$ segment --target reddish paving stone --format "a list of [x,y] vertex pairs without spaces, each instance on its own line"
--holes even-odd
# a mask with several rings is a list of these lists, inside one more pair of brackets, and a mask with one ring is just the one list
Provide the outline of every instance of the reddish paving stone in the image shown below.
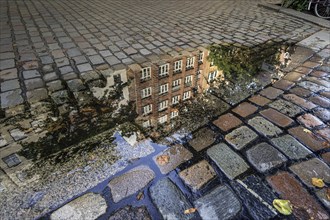
[[214,170],[207,161],[203,160],[198,163],[184,170],[179,173],[180,178],[189,186],[194,190],[197,190],[201,188],[212,179],[214,178],[216,174]]
[[313,159],[296,164],[293,165],[288,168],[299,177],[306,185],[310,187],[314,187],[311,180],[315,177],[315,178],[319,178],[323,180],[326,184],[330,184],[330,169],[327,165],[327,164],[317,158],[313,158]]
[[298,81],[304,77],[304,75],[300,73],[296,72],[291,72],[287,74],[284,78],[286,80],[293,81],[291,82],[296,82]]
[[269,87],[265,89],[260,92],[260,94],[270,99],[276,99],[279,95],[283,94],[283,91],[279,89],[277,89],[273,87]]
[[295,84],[293,82],[286,80],[282,79],[278,81],[273,84],[273,87],[283,90],[288,90],[294,86]]
[[330,100],[327,99],[320,96],[312,96],[314,97],[310,97],[309,100],[314,103],[322,107],[326,108],[330,108]]
[[318,130],[316,133],[323,137],[325,139],[329,142],[330,142],[330,128],[328,127],[326,127],[326,128]]
[[330,120],[330,111],[326,109],[322,108],[318,108],[313,110],[314,115],[321,119],[322,121],[326,122]]
[[289,101],[306,109],[312,109],[318,106],[316,106],[316,105],[311,102],[308,101],[294,94],[287,94],[283,96],[283,98]]
[[327,213],[318,203],[298,181],[292,175],[287,172],[278,172],[277,174],[269,177],[267,177],[267,181],[271,186],[280,196],[283,199],[289,200],[294,206],[293,211],[293,215],[298,219],[330,219]]
[[303,67],[312,68],[316,68],[314,67],[320,66],[320,63],[308,61],[304,62],[306,63],[303,63]]
[[330,164],[330,152],[325,152],[327,153],[323,153],[321,156],[324,161],[329,164]]
[[322,121],[316,117],[311,114],[308,113],[303,115],[297,118],[299,122],[303,124],[306,127],[312,129],[315,127],[319,126],[324,125]]
[[273,109],[269,108],[269,109],[264,110],[260,112],[261,115],[275,124],[281,127],[286,127],[290,125],[294,122],[292,119],[281,113]]
[[323,91],[325,92],[321,92],[320,94],[325,97],[330,99],[330,91]]
[[295,71],[305,75],[309,74],[312,70],[312,69],[305,67],[302,66],[297,68],[296,67]]
[[323,77],[327,76],[328,74],[326,72],[320,71],[314,71],[309,75],[320,78]]
[[330,144],[328,143],[323,139],[317,136],[311,132],[308,132],[304,131],[304,127],[300,126],[299,127],[295,127],[288,130],[288,132],[306,146],[310,148],[311,150],[316,151],[327,148],[330,148]]
[[270,100],[264,97],[259,95],[256,95],[254,96],[250,98],[249,97],[249,101],[250,101],[260,106],[263,106],[269,103],[270,102],[271,102]]
[[242,123],[242,121],[240,120],[232,114],[230,113],[220,116],[217,120],[216,119],[213,123],[223,131],[226,131],[231,130],[231,129],[236,127]]
[[212,144],[214,143],[216,135],[215,134],[213,131],[207,128],[203,128],[193,134],[193,139],[187,142],[197,151],[200,151],[206,148]]
[[324,86],[328,88],[330,88],[330,82],[329,82],[326,80],[315,77],[307,77],[306,79],[311,82],[315,83],[319,85]]
[[305,97],[304,98],[309,96],[313,93],[311,91],[301,87],[295,87],[291,89],[290,92],[291,93],[295,94],[301,97]]
[[258,108],[255,106],[246,102],[242,102],[244,103],[239,104],[237,107],[232,110],[234,112],[239,115],[243,117],[247,117],[247,116],[252,114],[257,111]]

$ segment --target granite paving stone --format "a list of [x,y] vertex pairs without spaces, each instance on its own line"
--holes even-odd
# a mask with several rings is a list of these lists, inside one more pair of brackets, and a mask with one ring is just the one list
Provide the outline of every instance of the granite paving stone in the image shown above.
[[[161,153],[157,155],[153,158],[155,162],[158,166],[161,172],[161,173],[165,174],[168,173],[174,169],[182,163],[192,158],[193,154],[181,145],[175,145],[167,149]],[[169,158],[169,162],[164,164],[161,164],[157,163],[157,158],[160,156],[168,156]]]
[[78,79],[74,79],[70,80],[66,82],[68,86],[69,89],[74,92],[80,91],[85,89],[86,88],[83,83],[82,80]]
[[330,120],[330,111],[326,109],[322,108],[315,108],[317,109],[313,109],[313,114],[324,122],[326,122]]
[[330,143],[330,128],[328,127],[321,129],[316,131],[317,134],[321,136]]
[[222,220],[232,219],[239,214],[242,208],[241,202],[240,201],[232,190],[226,185],[222,185],[214,189],[210,192],[204,196],[196,200],[194,204],[203,220],[214,219],[224,219]]
[[41,74],[37,71],[39,70],[25,70],[27,71],[23,71],[23,75],[24,79],[29,79],[39,77],[41,77]]
[[2,92],[8,91],[11,90],[18,89],[20,88],[20,84],[18,79],[11,79],[13,80],[9,80],[2,82],[1,81],[0,87]]
[[42,100],[44,100],[48,98],[48,93],[46,89],[44,88],[40,88],[36,89],[28,91],[27,92],[26,94],[28,101],[30,104],[38,102]]
[[298,86],[293,88],[289,91],[289,92],[301,97],[305,98],[310,96],[312,93],[311,91]]
[[62,82],[60,80],[56,80],[48,83],[46,83],[47,89],[51,92],[57,91],[62,89],[64,88]]
[[325,187],[325,188],[319,190],[315,193],[318,198],[323,204],[327,209],[330,209],[330,203],[328,198],[329,190],[330,190],[329,187]]
[[234,112],[239,115],[243,117],[246,117],[252,114],[257,111],[258,108],[255,106],[246,102],[242,102],[244,103],[239,104],[237,107],[232,110]]
[[268,171],[283,164],[283,163],[287,161],[286,157],[280,152],[270,145],[266,143],[261,143],[246,151],[246,153],[249,161],[258,171],[263,173]]
[[277,136],[282,133],[282,130],[267,120],[262,117],[258,116],[256,116],[248,121],[248,124],[252,126],[255,129],[261,134],[265,136],[270,137]]
[[272,85],[273,87],[283,90],[288,90],[294,86],[295,84],[292,82],[284,79],[280,79],[282,80],[279,80]]
[[264,106],[272,101],[270,101],[270,100],[264,97],[259,95],[256,95],[254,96],[250,98],[249,97],[249,101],[250,101],[260,106]]
[[310,101],[319,106],[330,109],[330,100],[326,98],[319,96],[312,96],[314,97],[310,97],[309,100]]
[[140,166],[122,175],[111,180],[108,184],[111,190],[112,196],[113,201],[116,203],[123,199],[132,195],[136,193],[142,189],[147,186],[148,183],[154,179],[155,175],[153,171],[148,167],[144,166]]
[[308,128],[312,129],[319,126],[324,125],[322,121],[316,117],[311,114],[308,113],[298,117],[297,120],[303,125]]
[[221,143],[222,144],[218,144],[207,150],[207,154],[216,164],[223,173],[230,179],[234,179],[249,169],[249,165],[236,153],[232,150],[225,144]]
[[100,195],[92,193],[88,193],[84,195],[75,199],[57,210],[51,214],[50,219],[53,220],[59,220],[68,219],[72,220],[91,219],[95,219],[99,217],[105,213],[107,208],[107,205],[105,199]]
[[190,214],[184,214],[184,211],[188,209],[193,207],[181,191],[176,187],[172,181],[166,178],[160,180],[155,184],[150,187],[150,194],[153,201],[155,205],[164,219],[175,219],[186,220],[193,219],[195,215],[194,213]]
[[303,112],[303,109],[296,105],[290,102],[280,99],[277,100],[269,104],[269,106],[290,117],[294,117],[299,114]]
[[267,109],[262,111],[261,110],[260,114],[267,119],[273,123],[283,128],[291,125],[294,121],[290,118],[275,110],[270,108]]
[[35,89],[44,87],[44,83],[42,79],[40,78],[32,78],[34,79],[29,79],[24,81],[24,83],[26,87],[26,88],[28,91],[33,90]]
[[16,68],[12,68],[12,69],[1,70],[0,73],[0,75],[1,79],[6,80],[14,79],[18,77],[17,73],[17,69]]
[[316,106],[316,105],[311,102],[304,99],[294,94],[287,94],[283,96],[285,99],[297,105],[306,109],[312,109],[318,106]]
[[77,65],[77,67],[80,73],[89,71],[93,70],[90,64],[89,63],[85,63],[83,64]]
[[12,138],[16,141],[22,140],[23,139],[27,137],[26,133],[23,131],[19,129],[14,129],[10,131],[10,134]]
[[22,104],[24,102],[23,98],[21,94],[22,91],[19,89],[15,89],[17,90],[13,90],[6,92],[4,92],[0,94],[1,98],[1,108],[5,109],[3,108],[13,107],[17,105]]
[[283,91],[279,89],[277,89],[273,87],[269,87],[265,89],[260,92],[260,94],[264,96],[269,99],[276,99],[279,95],[283,94]]
[[272,144],[275,146],[281,151],[288,157],[291,159],[297,160],[298,159],[302,159],[311,154],[313,153],[305,147],[299,142],[296,139],[289,135],[285,135],[280,137],[271,139]]
[[151,220],[151,218],[145,206],[137,207],[127,206],[117,211],[113,214],[110,216],[108,220],[130,220]]
[[326,92],[327,88],[326,87],[318,85],[318,84],[308,81],[302,81],[304,82],[299,82],[298,85],[313,92],[318,92],[322,90],[325,90]]
[[280,196],[283,199],[289,200],[295,208],[293,210],[293,215],[298,219],[330,219],[326,211],[319,204],[297,180],[292,175],[287,172],[279,172],[273,176],[267,177],[267,181],[271,186]]
[[330,152],[325,152],[327,153],[323,153],[321,156],[324,161],[329,165],[330,165]]
[[50,72],[52,73],[48,73],[43,76],[44,81],[48,82],[51,81],[58,79],[58,77],[56,73],[54,72]]
[[320,137],[315,135],[315,134],[307,129],[307,131],[304,127],[300,126],[299,127],[295,127],[288,130],[289,133],[302,143],[309,148],[314,151],[316,151],[330,147],[330,144]]
[[289,169],[299,177],[306,185],[310,187],[314,187],[312,184],[312,178],[319,178],[323,180],[326,184],[330,184],[330,169],[328,165],[319,159],[317,158],[312,158],[312,159],[290,166]]
[[225,136],[225,140],[232,146],[236,149],[239,150],[243,149],[246,145],[255,140],[258,136],[256,133],[247,127],[245,126],[241,126]]
[[3,70],[13,68],[15,67],[15,60],[13,59],[8,59],[4,60],[0,60],[0,70]]
[[231,113],[227,113],[227,114],[220,116],[217,120],[213,121],[213,125],[214,124],[218,127],[223,131],[228,131],[238,126],[243,122],[232,114]]
[[211,180],[215,177],[216,173],[210,165],[206,160],[202,160],[196,164],[184,170],[179,173],[180,178],[190,187],[195,191],[200,189],[201,188]]
[[325,97],[329,99],[330,99],[330,91],[324,91],[320,93],[320,95]]
[[291,72],[285,75],[284,78],[286,80],[288,80],[294,82],[300,81],[304,76],[304,75],[297,72],[293,72],[295,71]]
[[216,134],[211,130],[207,128],[203,128],[193,134],[193,139],[187,142],[197,151],[200,151],[210,146],[214,143],[216,136]]
[[70,99],[69,100],[69,95],[67,91],[65,90],[62,90],[55,92],[51,94],[51,97],[54,102],[56,105],[60,105],[66,103],[68,103]]
[[[258,220],[269,219],[273,218],[277,215],[277,211],[272,207],[272,200],[276,198],[276,195],[256,176],[252,175],[243,179],[243,181],[239,180],[233,181],[231,184],[238,196],[243,202],[252,218],[253,219]],[[262,197],[261,198],[262,194],[267,200],[266,202]],[[267,202],[269,200],[271,200],[270,202]]]

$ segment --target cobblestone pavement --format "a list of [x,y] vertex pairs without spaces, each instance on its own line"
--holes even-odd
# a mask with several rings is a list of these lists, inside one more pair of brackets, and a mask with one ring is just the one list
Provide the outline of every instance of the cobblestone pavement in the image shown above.
[[[51,219],[64,219],[68,207],[80,215],[91,216],[90,210],[100,209],[93,213],[93,218],[108,219],[250,219],[282,219],[286,217],[277,212],[271,203],[277,198],[289,200],[293,206],[293,214],[287,219],[329,219],[330,150],[330,134],[329,130],[330,114],[330,61],[330,43],[316,53],[311,50],[307,52],[299,54],[301,63],[293,66],[284,77],[241,102],[211,122],[179,141],[169,142],[169,148],[152,155],[146,160],[136,163],[110,180],[97,197],[99,201],[104,199],[109,203],[107,212],[100,202],[93,202],[83,198],[97,195],[90,193],[84,195],[57,210],[50,215]],[[312,178],[321,178],[325,183],[325,187],[317,187],[312,184]],[[308,41],[310,45],[316,45],[307,40],[300,43],[304,45]],[[82,207],[91,207],[84,210]],[[188,209],[193,211],[185,213]]]
[[[313,49],[301,54],[299,62],[280,80],[236,105],[203,127],[173,143],[168,142],[168,148],[159,148],[152,144],[141,144],[134,154],[119,141],[128,156],[119,166],[131,164],[116,175],[103,164],[98,164],[103,172],[97,170],[87,178],[80,176],[92,169],[94,155],[88,155],[82,169],[70,171],[66,176],[72,176],[73,182],[59,182],[72,186],[67,189],[62,187],[58,194],[67,193],[67,197],[77,198],[71,201],[61,200],[54,195],[45,193],[51,185],[26,194],[10,181],[3,181],[4,175],[0,169],[0,199],[4,198],[7,210],[0,212],[0,217],[21,219],[34,218],[48,210],[45,218],[58,219],[226,219],[258,219],[285,218],[272,207],[273,198],[289,199],[293,205],[292,219],[329,219],[330,150],[330,83],[329,41],[322,41],[316,33],[316,42],[302,41],[301,45]],[[199,46],[206,47],[212,43],[229,42],[251,46],[271,40],[281,40],[297,42],[321,29],[307,22],[258,7],[258,1],[202,1],[166,1],[100,1],[14,1],[0,1],[1,31],[0,35],[1,117],[6,117],[27,111],[34,116],[33,120],[27,116],[19,122],[19,128],[11,125],[0,128],[0,148],[15,152],[22,148],[20,142],[32,142],[45,136],[44,125],[53,106],[57,107],[56,113],[68,111],[67,103],[78,105],[86,101],[89,88],[106,73],[101,71],[121,69],[132,63],[140,63],[150,60],[160,59],[165,54],[175,55],[184,50],[189,51]],[[14,196],[24,199],[18,201],[4,195],[8,185],[14,185]],[[318,188],[310,183],[315,176],[324,180],[326,187]],[[183,213],[190,208],[197,208],[189,214]],[[15,163],[15,158],[7,158],[9,162]],[[50,177],[56,183],[57,174]],[[71,121],[78,116],[70,114]],[[98,154],[108,155],[112,152],[102,152]],[[16,177],[24,180],[25,176]]]
[[[297,41],[320,29],[310,23],[256,6],[259,1],[242,0],[233,2],[228,0],[224,1],[211,0],[203,1],[203,5],[198,0],[188,1],[155,1],[151,0],[135,1],[116,1],[112,0],[104,1],[98,0],[77,2],[73,1],[43,1],[1,0],[1,24],[0,67],[2,78],[5,82],[1,82],[1,108],[5,109],[24,104],[27,109],[36,102],[48,99],[51,93],[52,102],[59,103],[57,96],[59,91],[70,94],[74,92],[88,90],[88,81],[99,79],[100,75],[91,71],[104,68],[121,69],[131,63],[142,63],[149,60],[154,60],[165,54],[175,55],[184,50],[189,51],[201,46],[206,47],[210,44],[224,42],[242,44],[248,46],[264,43],[269,40],[284,40]],[[72,96],[79,102],[81,95]],[[22,111],[22,108],[15,111]]]

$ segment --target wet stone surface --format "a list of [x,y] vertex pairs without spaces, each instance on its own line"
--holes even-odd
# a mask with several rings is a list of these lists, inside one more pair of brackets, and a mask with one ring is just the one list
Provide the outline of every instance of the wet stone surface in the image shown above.
[[180,178],[189,186],[194,190],[198,190],[215,177],[216,173],[207,161],[204,160],[184,170],[179,173]]
[[112,215],[110,217],[108,220],[147,220],[151,220],[151,218],[146,208],[147,207],[141,206],[143,207],[137,207],[127,206],[119,210]]
[[290,102],[280,99],[269,104],[269,106],[288,116],[291,117],[293,117],[299,114],[304,111],[301,108],[294,104],[293,104]]
[[223,115],[216,120],[212,122],[223,131],[225,131],[225,132],[234,128],[238,126],[243,122],[232,114],[230,113]]
[[[167,149],[163,152],[159,154],[153,158],[155,162],[158,166],[160,170],[163,174],[165,174],[171,171],[177,167],[177,166],[186,161],[192,158],[192,153],[186,149],[181,145],[176,145]],[[169,158],[169,162],[165,163],[161,163],[157,162],[157,158],[162,157],[160,156],[165,156]]]
[[216,188],[206,195],[200,198],[194,202],[194,205],[197,209],[202,219],[231,219],[238,215],[241,209],[241,204],[239,200],[232,190],[224,185]]
[[305,114],[303,115],[298,117],[297,120],[301,123],[306,127],[312,129],[315,127],[317,127],[323,125],[323,122],[319,119],[311,114]]
[[246,102],[242,102],[244,103],[239,104],[237,107],[232,110],[234,112],[239,115],[243,117],[247,117],[247,116],[252,114],[257,111],[258,108],[255,106]]
[[243,126],[236,129],[230,133],[225,136],[225,140],[232,145],[235,149],[240,150],[242,149],[248,144],[257,138],[258,136],[256,133],[247,127],[245,126]]
[[272,146],[266,143],[260,143],[246,152],[247,156],[247,158],[252,165],[260,172],[266,172],[272,169],[281,165],[285,162],[287,161],[286,157]]
[[326,183],[330,183],[330,169],[327,165],[327,164],[320,160],[316,158],[314,158],[307,161],[306,161],[290,166],[290,170],[296,174],[307,186],[312,187],[313,187],[311,180],[313,177],[322,179]]
[[185,220],[192,219],[195,214],[184,214],[184,211],[188,209],[193,207],[183,194],[168,178],[164,178],[152,186],[150,188],[150,194],[153,201],[159,211],[164,219],[180,219]]
[[308,155],[312,154],[312,152],[305,147],[299,142],[296,139],[289,135],[285,135],[280,137],[271,139],[271,142],[288,157],[291,159],[300,159],[304,158]]
[[270,137],[277,136],[282,133],[282,130],[277,127],[267,120],[262,117],[257,116],[249,120],[248,123],[250,125],[255,129],[261,134],[265,136]]
[[312,218],[317,219],[328,219],[329,217],[327,213],[317,202],[299,182],[292,175],[287,172],[280,172],[276,174],[267,178],[268,183],[270,184],[275,191],[279,194],[282,199],[286,199],[290,201],[294,207],[293,212],[294,216],[299,219],[308,219]]
[[112,194],[113,201],[116,203],[125,198],[136,193],[140,190],[144,188],[155,176],[154,172],[150,169],[149,168],[144,166],[140,166],[110,181],[109,186],[111,190]]
[[216,135],[215,134],[213,131],[207,128],[203,128],[193,134],[193,139],[188,142],[196,151],[200,151],[208,147],[212,144],[214,143]]
[[284,127],[286,127],[290,125],[294,122],[292,119],[273,109],[269,108],[269,109],[264,110],[260,112],[261,115],[273,123],[283,128]]
[[52,213],[50,219],[53,220],[72,220],[91,219],[95,219],[97,218],[106,212],[107,205],[105,199],[100,195],[99,195],[92,193],[88,193],[74,200]]
[[240,175],[249,169],[249,167],[247,163],[237,154],[229,148],[226,144],[222,143],[223,144],[218,144],[207,150],[207,155],[214,161],[221,171],[225,173],[225,174],[229,179],[233,179]]

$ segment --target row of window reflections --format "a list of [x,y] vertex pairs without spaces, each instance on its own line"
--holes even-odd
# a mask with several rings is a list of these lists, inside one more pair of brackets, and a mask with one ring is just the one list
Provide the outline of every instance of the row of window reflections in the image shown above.
[[[141,80],[146,80],[151,78],[151,67],[146,67],[141,69]],[[159,66],[159,75],[160,77],[169,75],[169,63]],[[182,70],[183,65],[182,60],[178,60],[180,61],[175,61],[173,67],[173,71],[174,73],[181,72]],[[186,59],[186,69],[188,70],[194,68],[195,57],[191,57]],[[204,58],[203,52],[200,52],[198,58],[198,62],[201,63],[203,62],[203,56]]]
[[[163,115],[158,118],[158,122],[159,124],[163,124],[167,122],[168,122],[168,115]],[[147,120],[143,122],[142,125],[142,126],[146,128],[151,126],[151,120]],[[176,110],[177,111],[172,111],[170,115],[171,120],[172,119],[178,116],[179,114],[180,113]]]

